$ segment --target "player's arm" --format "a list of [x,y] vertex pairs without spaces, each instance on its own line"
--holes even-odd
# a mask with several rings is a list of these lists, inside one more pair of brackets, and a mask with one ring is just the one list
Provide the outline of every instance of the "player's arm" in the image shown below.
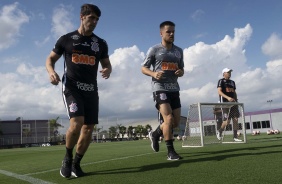
[[182,77],[184,74],[184,62],[183,55],[183,51],[182,48],[180,53],[181,53],[180,63],[179,61],[178,67],[175,73],[175,75],[179,76],[177,77]]
[[236,100],[228,96],[222,92],[222,88],[220,87],[218,87],[218,94],[226,99],[230,102],[234,102]]
[[110,58],[103,58],[105,59],[101,59],[100,64],[101,62],[102,70],[100,70],[100,72],[103,78],[107,79],[109,78],[112,71],[112,68],[111,63],[109,59]]
[[235,102],[238,102],[238,100],[236,91],[234,91],[234,96]]
[[156,50],[152,47],[150,48],[149,49],[146,55],[146,56],[142,65],[141,72],[146,75],[149,76],[150,76],[158,80],[161,79],[162,76],[164,72],[162,71],[160,71],[156,72],[151,70],[150,68],[152,64],[156,61],[155,56],[155,54]]
[[177,77],[182,77],[184,74],[184,69],[183,68],[181,69],[177,69],[175,73],[175,75],[179,76]]
[[53,85],[58,85],[59,81],[60,83],[60,78],[58,74],[55,71],[55,64],[61,56],[61,55],[56,54],[54,51],[51,51],[49,55],[46,60],[46,68],[49,75],[50,81]]
[[146,76],[150,76],[158,80],[162,78],[164,72],[162,71],[155,72],[144,66],[142,66],[141,70],[143,74],[148,75]]

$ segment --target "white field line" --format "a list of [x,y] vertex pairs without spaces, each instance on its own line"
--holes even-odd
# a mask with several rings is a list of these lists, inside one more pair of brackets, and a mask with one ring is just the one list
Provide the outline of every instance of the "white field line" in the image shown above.
[[[154,152],[152,153],[147,153],[136,155],[124,157],[116,158],[105,160],[104,160],[93,162],[82,164],[80,165],[84,166],[87,165],[91,165],[99,163],[103,163],[112,161],[121,160],[132,158],[143,156],[153,154],[157,154]],[[39,172],[25,174],[26,176],[40,174],[51,172],[55,171],[59,171],[61,169],[59,168],[55,168],[57,169],[53,169]],[[159,152],[163,152],[165,151],[161,151]]]
[[43,180],[37,179],[29,176],[23,175],[18,174],[10,172],[3,170],[0,169],[0,174],[1,174],[11,177],[21,180],[26,181],[33,184],[53,184],[52,182],[48,182]]

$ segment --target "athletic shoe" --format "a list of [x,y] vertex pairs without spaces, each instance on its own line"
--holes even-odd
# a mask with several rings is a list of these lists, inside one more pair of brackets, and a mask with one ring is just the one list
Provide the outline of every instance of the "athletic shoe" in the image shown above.
[[82,170],[79,163],[74,163],[73,162],[72,167],[71,175],[75,177],[81,177],[85,175],[85,174]]
[[219,141],[223,140],[222,139],[221,135],[220,137],[220,132],[216,132],[216,136]]
[[65,159],[62,161],[62,166],[60,170],[60,174],[62,177],[69,178],[71,176],[72,164],[72,159],[63,158]]
[[177,160],[182,159],[182,157],[178,155],[175,151],[170,151],[172,152],[169,152],[167,156],[167,160]]
[[234,141],[237,142],[242,142],[242,140],[237,138],[234,138]]
[[159,150],[159,142],[158,141],[160,140],[152,136],[152,131],[149,132],[149,137],[151,141],[151,146],[153,150],[153,151],[158,152]]

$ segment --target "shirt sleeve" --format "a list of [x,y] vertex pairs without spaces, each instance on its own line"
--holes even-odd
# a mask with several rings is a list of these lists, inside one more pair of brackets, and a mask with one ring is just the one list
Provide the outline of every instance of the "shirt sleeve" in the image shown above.
[[180,62],[179,69],[184,69],[184,64],[183,51],[181,48],[180,50],[181,57]]
[[108,45],[106,41],[104,40],[102,40],[102,46],[101,59],[109,58],[108,51]]
[[64,53],[65,49],[64,44],[65,46],[64,42],[65,44],[65,36],[61,36],[57,41],[53,49],[53,50],[56,54],[61,55]]
[[147,67],[145,68],[150,68],[151,66],[155,61],[155,50],[152,46],[148,51],[145,58],[143,64],[142,62],[142,66]]
[[220,87],[222,88],[222,79],[221,79],[218,81],[217,88]]
[[235,81],[233,81],[234,85],[234,90],[236,90],[236,86]]

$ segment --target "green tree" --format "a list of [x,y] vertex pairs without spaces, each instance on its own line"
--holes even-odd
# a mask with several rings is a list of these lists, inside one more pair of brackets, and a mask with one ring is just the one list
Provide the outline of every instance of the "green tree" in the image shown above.
[[53,135],[55,142],[59,133],[58,130],[61,126],[63,129],[63,125],[62,125],[59,123],[58,122],[59,117],[55,118],[57,119],[50,119],[49,121],[50,129],[51,134],[52,132],[52,137]]
[[124,126],[119,126],[118,129],[119,129],[119,133],[122,135],[122,140],[124,136],[124,135],[126,132],[126,127]]
[[133,126],[129,126],[127,129],[127,134],[128,138],[132,138],[133,128]]
[[143,128],[145,127],[141,125],[137,125],[136,130],[137,136],[138,134],[140,138],[142,138],[143,132],[147,129]]
[[25,127],[22,131],[23,135],[26,137],[31,136],[31,130],[26,128]]
[[31,130],[27,128],[23,128],[22,131],[23,136],[25,137],[25,141],[26,143],[30,141],[26,138],[29,137],[33,134],[32,133]]
[[111,139],[115,139],[114,138],[117,134],[117,127],[116,126],[112,126],[110,127],[109,128],[109,136]]
[[98,125],[95,125],[93,131],[94,132],[98,132],[99,133],[102,128],[99,128]]
[[152,130],[152,126],[148,124],[145,126],[145,132],[144,130],[143,134],[145,137],[148,136],[150,130],[151,131]]

